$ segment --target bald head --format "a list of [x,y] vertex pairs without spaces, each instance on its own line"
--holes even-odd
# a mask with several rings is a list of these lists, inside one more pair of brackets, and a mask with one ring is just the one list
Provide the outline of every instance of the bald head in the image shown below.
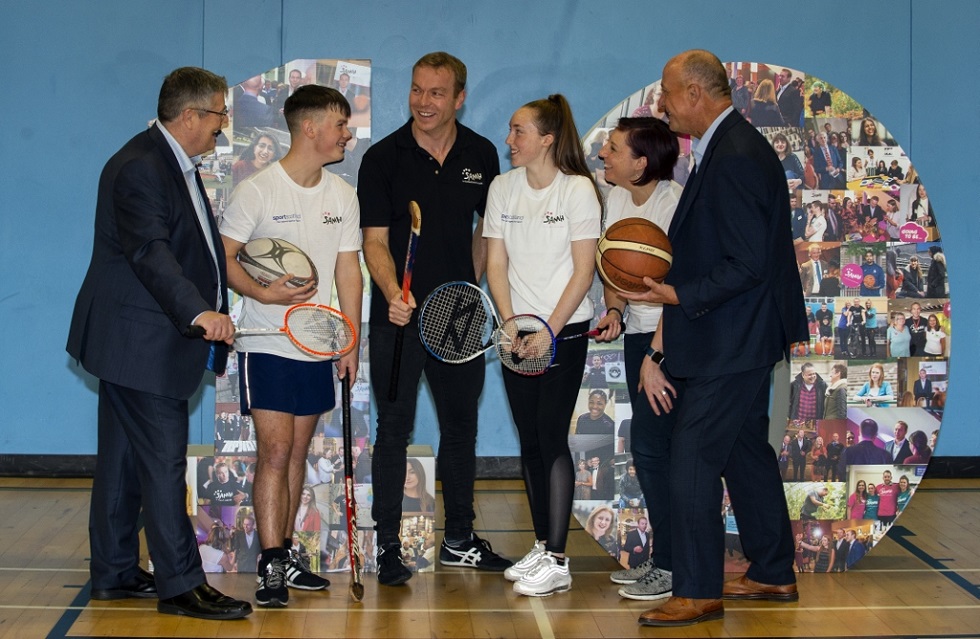
[[686,134],[700,138],[720,114],[731,105],[731,93],[725,67],[715,55],[705,50],[690,50],[673,57],[664,67],[661,89],[660,110],[666,113],[671,130],[680,134]]

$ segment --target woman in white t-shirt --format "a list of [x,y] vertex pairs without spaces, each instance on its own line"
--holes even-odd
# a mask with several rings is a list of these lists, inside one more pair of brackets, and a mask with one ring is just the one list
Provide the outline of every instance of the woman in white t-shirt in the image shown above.
[[[501,317],[508,318],[518,314],[534,314],[545,320],[557,337],[585,332],[595,309],[586,295],[593,281],[595,249],[601,222],[601,197],[588,169],[568,102],[562,95],[555,95],[528,103],[516,111],[510,121],[507,140],[514,169],[495,178],[489,190],[484,235],[488,240],[487,282]],[[525,377],[503,368],[504,385],[520,439],[522,464],[536,540],[531,552],[504,573],[519,594],[538,596],[570,590],[571,582],[565,550],[574,489],[575,473],[567,439],[588,347],[587,339],[579,339],[558,343],[553,366],[540,376]],[[542,334],[524,337],[519,348],[534,348]]]
[[[639,388],[643,366],[655,366],[654,360],[648,361],[648,354],[659,350],[655,338],[662,314],[662,305],[643,302],[627,302],[609,285],[603,289],[607,312],[596,327],[603,330],[596,341],[609,341],[617,339],[625,324],[624,353],[627,386],[632,407],[631,450],[636,473],[648,507],[648,517],[653,533],[653,555],[648,569],[671,571],[670,505],[668,488],[669,477],[670,437],[676,413],[654,410],[645,392]],[[683,188],[671,179],[679,151],[678,140],[662,120],[651,118],[621,118],[600,153],[604,162],[608,182],[615,184],[607,199],[606,228],[624,218],[636,217],[648,220],[668,231]]]
[[926,342],[924,352],[929,355],[937,356],[941,356],[945,354],[945,343],[946,335],[942,329],[936,314],[930,314],[928,318],[927,327],[925,333]]

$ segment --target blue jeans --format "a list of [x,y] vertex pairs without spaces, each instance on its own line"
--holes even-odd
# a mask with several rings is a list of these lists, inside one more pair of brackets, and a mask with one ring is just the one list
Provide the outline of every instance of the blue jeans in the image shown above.
[[464,538],[471,533],[475,516],[473,505],[478,404],[485,377],[485,364],[483,355],[466,364],[445,364],[431,357],[421,343],[415,325],[406,326],[400,363],[397,398],[394,402],[388,400],[396,326],[390,325],[370,325],[369,341],[372,387],[378,410],[377,430],[372,460],[373,495],[372,515],[376,523],[378,546],[399,542],[408,444],[414,428],[419,383],[424,372],[432,393],[440,427],[440,440],[437,453],[437,472],[441,481],[445,514],[445,536],[450,539]]
[[[670,503],[669,482],[671,439],[678,403],[684,398],[672,398],[675,408],[669,413],[655,414],[645,393],[638,392],[639,374],[646,348],[652,342],[653,332],[647,333],[625,334],[624,339],[624,357],[626,369],[626,380],[632,407],[632,415],[630,427],[630,445],[637,476],[645,498],[648,519],[653,537],[653,560],[657,566],[666,570],[672,570]],[[675,382],[668,374],[668,381]],[[665,361],[665,374],[668,368]]]

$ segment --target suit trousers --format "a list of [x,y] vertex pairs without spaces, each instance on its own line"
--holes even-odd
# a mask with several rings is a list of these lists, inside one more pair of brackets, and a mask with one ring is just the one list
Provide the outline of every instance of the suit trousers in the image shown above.
[[206,582],[193,528],[187,513],[186,459],[188,436],[188,401],[169,398],[101,381],[99,391],[98,453],[91,501],[89,529],[92,560],[90,568],[93,589],[112,589],[133,583],[139,567],[139,515],[142,508],[147,543],[154,565],[157,591],[161,599],[175,597]]
[[[678,400],[674,400],[675,408],[669,413],[655,414],[645,393],[637,390],[646,347],[651,343],[653,333],[638,333],[624,335],[624,356],[626,368],[626,378],[632,409],[630,428],[630,444],[633,461],[646,503],[648,520],[650,524],[653,537],[652,556],[656,565],[666,570],[672,570],[669,476],[672,431],[675,422]],[[676,381],[669,376],[669,367],[665,361],[664,371],[672,385]]]
[[721,598],[724,575],[725,528],[721,515],[723,490],[720,478],[724,476],[746,557],[752,563],[747,573],[748,578],[767,584],[780,585],[794,583],[793,565],[794,547],[783,486],[775,453],[768,441],[770,388],[772,365],[761,368],[719,376],[686,378],[677,382],[680,404],[671,444],[670,494],[672,516],[673,564],[673,595],[694,598]]

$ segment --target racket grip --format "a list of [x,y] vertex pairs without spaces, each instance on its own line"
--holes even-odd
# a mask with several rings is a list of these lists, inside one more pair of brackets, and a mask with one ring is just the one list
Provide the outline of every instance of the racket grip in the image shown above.
[[393,355],[392,368],[389,385],[388,394],[388,401],[392,402],[396,401],[399,376],[400,363],[404,338],[405,326],[399,326],[396,333]]
[[194,324],[195,325],[188,325],[184,332],[184,336],[189,338],[200,339],[204,338],[206,334],[206,329],[198,325]]

